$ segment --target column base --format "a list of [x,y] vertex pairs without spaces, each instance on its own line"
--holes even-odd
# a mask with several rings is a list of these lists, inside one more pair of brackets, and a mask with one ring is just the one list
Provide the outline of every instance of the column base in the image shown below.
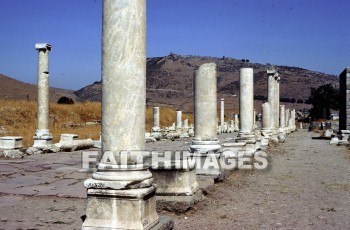
[[156,188],[153,186],[146,188],[121,190],[107,189],[87,189],[87,200],[86,219],[81,228],[85,230],[100,229],[151,229],[159,223],[159,218],[156,212],[156,199],[155,194]]
[[52,137],[36,137],[35,135],[34,139],[34,143],[33,147],[37,149],[43,149],[48,147],[52,145]]
[[34,143],[33,147],[38,149],[42,149],[47,148],[52,145],[52,134],[48,131],[50,130],[43,129],[41,130],[36,130],[35,136],[33,137],[34,141]]
[[221,148],[220,142],[218,140],[206,141],[194,140],[193,139],[192,144],[190,147],[190,151],[193,153],[199,153],[218,152]]
[[197,190],[193,195],[175,195],[177,194],[171,195],[156,195],[157,209],[159,212],[163,210],[174,212],[185,212],[192,208],[195,204],[205,199],[201,190]]
[[251,153],[255,153],[257,148],[256,143],[256,137],[254,133],[239,133],[238,135],[238,139],[237,137],[236,142],[245,142],[246,144],[246,152]]
[[194,153],[194,157],[196,160],[196,175],[208,176],[213,178],[215,182],[221,181],[224,179],[225,175],[224,171],[221,166],[220,160],[221,154],[221,153],[216,152],[218,153]]

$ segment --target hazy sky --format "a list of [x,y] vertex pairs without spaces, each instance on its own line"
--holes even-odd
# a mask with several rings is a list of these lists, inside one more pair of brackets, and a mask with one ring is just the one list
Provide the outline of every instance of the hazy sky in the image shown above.
[[[220,57],[225,56],[240,59],[245,58],[253,62],[295,66],[337,75],[346,67],[350,65],[350,0],[147,0],[147,57],[166,56],[171,52],[185,55],[189,54]],[[37,73],[37,52],[34,47],[35,43],[44,42],[51,43],[53,48],[50,54],[50,86],[77,89],[100,80],[101,52],[101,34],[102,0],[0,0],[0,73],[28,83],[36,83]]]

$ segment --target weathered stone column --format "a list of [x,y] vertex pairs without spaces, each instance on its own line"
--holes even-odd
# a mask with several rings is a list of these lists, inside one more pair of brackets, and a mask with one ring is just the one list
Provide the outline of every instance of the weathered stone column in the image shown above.
[[275,78],[275,126],[278,131],[280,119],[279,120],[280,115],[280,93],[279,91],[280,79],[279,75],[276,71]]
[[290,129],[289,125],[290,111],[291,110],[287,109],[285,111],[285,128],[287,133],[290,133],[290,130],[289,127]]
[[280,105],[280,128],[283,129],[285,128],[285,105]]
[[196,70],[194,80],[194,88],[195,92],[194,99],[194,112],[195,134],[194,141],[213,141],[218,144],[216,125],[217,117],[217,102],[216,100],[217,96],[216,94],[217,90],[216,67],[215,63],[208,63],[200,66],[198,70]]
[[239,131],[239,121],[238,114],[235,114],[234,117],[234,121],[235,131]]
[[183,123],[183,128],[187,130],[188,130],[189,126],[188,121],[188,119],[185,119]]
[[275,107],[276,109],[275,103],[276,105],[275,96],[276,92],[275,85],[275,76],[274,78],[275,71],[273,70],[267,70],[268,78],[268,102],[270,106],[270,117],[271,121],[270,124],[272,129],[274,130],[276,126],[275,125]]
[[253,129],[255,130],[257,128],[256,123],[256,111],[254,108],[253,113]]
[[156,202],[155,193],[156,189],[153,185],[153,179],[147,165],[140,162],[143,157],[140,151],[144,150],[145,144],[146,72],[146,0],[127,0],[121,1],[103,0],[102,51],[102,158],[97,170],[92,177],[84,182],[87,192],[88,199],[86,215],[86,219],[83,225],[83,229],[148,229],[157,224],[159,219],[156,210]]
[[38,50],[38,90],[37,113],[37,129],[34,138],[34,143],[33,147],[40,149],[52,144],[52,136],[49,130],[49,53],[51,50],[51,45],[46,43],[37,43],[35,46],[36,50]]
[[292,131],[295,131],[296,129],[295,118],[296,120],[296,112],[294,108],[291,112],[291,119],[290,117],[291,121],[291,127]]
[[153,132],[158,131],[160,131],[160,108],[158,107],[153,107],[153,125],[152,130]]
[[[201,164],[201,168],[196,171],[197,174],[207,175],[211,175],[215,177],[220,177],[222,171],[220,168],[216,169],[204,169],[202,166],[207,157],[208,152],[217,153],[221,146],[217,137],[217,86],[216,63],[207,63],[200,66],[198,70],[196,70],[194,77],[194,117],[195,133],[190,150],[196,154],[197,164]],[[218,161],[219,154],[216,154],[215,156]]]
[[272,131],[271,130],[271,121],[270,114],[271,116],[270,111],[270,106],[268,102],[266,102],[262,104],[262,130]]
[[240,71],[240,102],[239,106],[240,112],[240,134],[252,134],[253,132],[253,109],[254,103],[253,98],[254,100],[253,75],[253,69],[251,68],[241,68]]
[[224,125],[224,112],[225,114],[224,109],[224,98],[221,98],[220,111],[220,124],[222,129]]
[[176,111],[176,129],[182,129],[182,111]]

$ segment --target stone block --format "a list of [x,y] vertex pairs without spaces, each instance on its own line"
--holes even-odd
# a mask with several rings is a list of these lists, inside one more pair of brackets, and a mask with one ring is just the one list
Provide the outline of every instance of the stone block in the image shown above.
[[76,134],[61,134],[60,141],[60,143],[64,143],[68,142],[70,143],[77,139],[78,137],[78,135]]
[[152,186],[148,188],[120,190],[102,189],[88,189],[87,194],[88,195],[87,202],[86,218],[82,227],[83,230],[101,229],[150,229],[159,223],[159,218],[156,212],[156,206],[155,187]]
[[17,149],[22,148],[23,145],[22,144],[23,137],[19,136],[3,136],[5,137],[0,137],[0,149],[9,149],[7,150],[13,149]]

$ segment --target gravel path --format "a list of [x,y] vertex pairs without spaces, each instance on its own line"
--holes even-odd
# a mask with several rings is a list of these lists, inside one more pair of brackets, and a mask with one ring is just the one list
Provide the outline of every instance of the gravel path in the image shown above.
[[173,215],[178,229],[303,229],[350,229],[350,154],[344,147],[330,146],[326,140],[312,140],[311,136],[315,134],[304,131],[299,131],[288,136],[286,143],[279,145],[277,149],[269,149],[267,152],[271,160],[269,169],[265,171],[235,171],[222,183],[215,187],[215,192],[208,195],[206,201],[196,205],[196,210],[190,211],[184,215]]
[[[331,146],[324,140],[312,140],[311,136],[318,135],[304,131],[298,131],[288,136],[286,143],[281,144],[276,148],[269,148],[267,152],[270,160],[270,167],[264,171],[250,171],[238,170],[234,171],[221,183],[215,185],[214,190],[206,196],[206,200],[199,203],[191,210],[183,214],[177,214],[165,212],[161,215],[170,215],[175,219],[175,229],[350,229],[350,152],[344,147]],[[40,195],[32,196],[14,195],[4,192],[0,193],[0,229],[80,229],[82,222],[79,217],[85,214],[85,199],[77,198],[81,191],[79,191],[77,196],[72,198]],[[181,148],[187,148],[188,144],[178,141],[172,142],[159,142],[160,148],[176,149]],[[148,149],[157,149],[157,143],[148,144]],[[86,175],[81,177],[79,183],[73,183],[77,187],[85,179]],[[27,175],[31,173],[27,169],[20,173]],[[4,179],[6,174],[2,173],[0,179]],[[222,135],[223,139],[230,135]],[[0,159],[0,163],[5,161]]]

